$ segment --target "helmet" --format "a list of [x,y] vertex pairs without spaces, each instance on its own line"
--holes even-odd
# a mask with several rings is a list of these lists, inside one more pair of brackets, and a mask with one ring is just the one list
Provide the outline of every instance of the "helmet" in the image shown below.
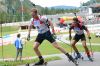
[[79,22],[78,18],[75,17],[75,18],[72,19],[76,22]]

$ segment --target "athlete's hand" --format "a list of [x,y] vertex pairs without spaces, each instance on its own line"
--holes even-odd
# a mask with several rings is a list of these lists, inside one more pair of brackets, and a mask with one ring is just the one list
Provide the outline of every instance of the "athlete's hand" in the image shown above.
[[69,34],[69,40],[73,39],[72,38],[71,34],[70,36]]
[[88,39],[91,39],[91,37],[88,37]]
[[30,34],[28,34],[27,39],[28,42],[30,39]]

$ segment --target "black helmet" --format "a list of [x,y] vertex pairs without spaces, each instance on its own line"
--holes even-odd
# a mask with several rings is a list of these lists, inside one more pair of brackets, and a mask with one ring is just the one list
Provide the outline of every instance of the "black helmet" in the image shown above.
[[75,18],[72,19],[76,22],[79,22],[78,18],[75,17]]

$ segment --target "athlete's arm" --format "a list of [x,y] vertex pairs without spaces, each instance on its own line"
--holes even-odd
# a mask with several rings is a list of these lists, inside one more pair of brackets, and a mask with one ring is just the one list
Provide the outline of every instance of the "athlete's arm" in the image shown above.
[[49,20],[48,21],[52,30],[53,34],[55,34],[54,27],[53,23]]
[[88,30],[86,26],[83,26],[84,29],[87,33],[88,38],[91,39],[89,30]]
[[72,39],[71,32],[72,29],[70,25],[69,32],[69,40],[71,40]]
[[30,34],[33,23],[32,25],[32,20],[28,27],[28,33],[27,40],[30,40]]
[[28,34],[27,39],[29,42],[30,38],[30,34],[32,25],[28,26]]
[[31,30],[32,26],[33,25],[29,25],[28,28],[28,35],[30,35]]
[[88,29],[86,30],[88,38],[91,39],[89,30]]

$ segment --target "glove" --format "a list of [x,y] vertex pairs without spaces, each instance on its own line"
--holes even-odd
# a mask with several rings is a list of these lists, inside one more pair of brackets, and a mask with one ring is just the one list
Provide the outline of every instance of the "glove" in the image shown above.
[[91,37],[88,37],[88,39],[91,39]]
[[28,42],[30,39],[30,34],[28,34],[27,39]]
[[72,38],[71,34],[70,36],[69,34],[69,40],[73,39]]

